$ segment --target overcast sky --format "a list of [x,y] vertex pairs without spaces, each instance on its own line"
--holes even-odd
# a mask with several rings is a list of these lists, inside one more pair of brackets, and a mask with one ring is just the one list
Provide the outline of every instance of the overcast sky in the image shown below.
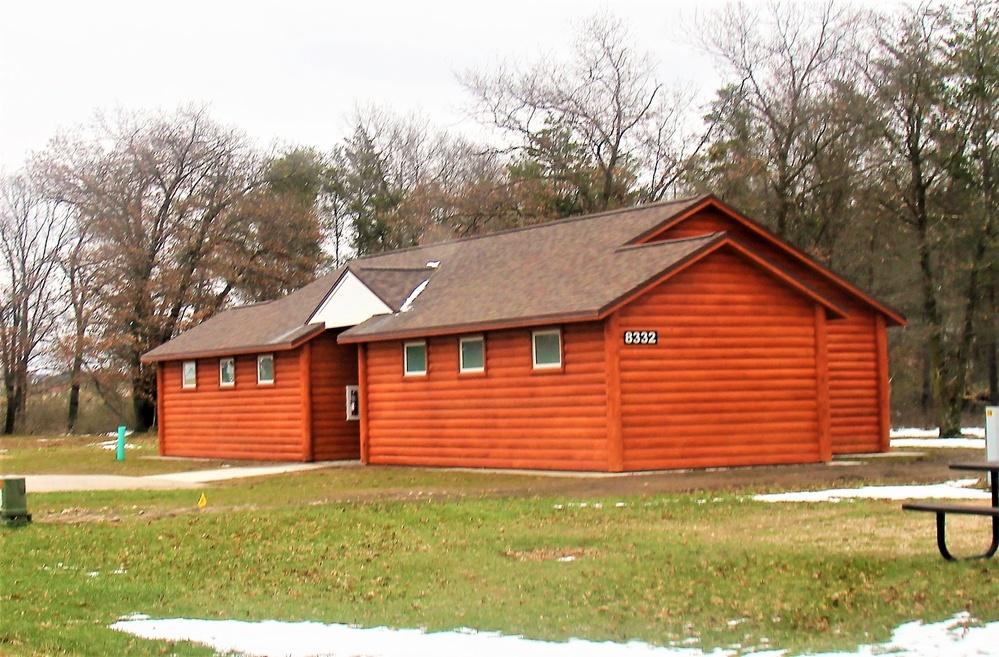
[[657,57],[663,77],[715,88],[710,60],[687,38],[695,13],[723,5],[725,0],[357,0],[351,2],[308,0],[169,0],[0,0],[0,168],[17,169],[28,151],[42,148],[57,131],[90,121],[97,109],[172,109],[187,103],[206,104],[213,119],[242,128],[261,146],[296,143],[328,150],[346,133],[346,119],[357,104],[386,104],[399,112],[422,111],[440,126],[459,128],[468,99],[455,78],[456,71],[488,68],[500,60],[535,59],[545,53],[566,53],[579,20],[608,9],[629,24],[637,45]]

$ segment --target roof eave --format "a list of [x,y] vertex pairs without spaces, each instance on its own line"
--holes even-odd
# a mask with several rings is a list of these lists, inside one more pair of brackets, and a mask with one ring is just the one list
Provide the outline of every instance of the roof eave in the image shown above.
[[588,309],[582,311],[549,315],[542,315],[499,321],[470,322],[429,328],[420,330],[408,329],[380,332],[372,334],[351,334],[351,329],[342,333],[337,338],[339,344],[355,344],[435,337],[485,331],[508,330],[562,324],[569,324],[590,321],[597,321],[601,319],[599,309]]
[[315,324],[312,329],[290,341],[241,346],[228,349],[213,349],[156,355],[154,350],[148,352],[141,357],[141,362],[149,364],[161,362],[219,357],[224,357],[257,353],[263,353],[294,350],[325,331],[326,327],[322,324]]

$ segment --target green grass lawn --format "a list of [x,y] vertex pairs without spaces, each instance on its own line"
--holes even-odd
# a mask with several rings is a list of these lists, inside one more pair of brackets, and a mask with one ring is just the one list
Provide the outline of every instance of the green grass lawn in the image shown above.
[[[641,640],[664,646],[694,639],[702,649],[733,646],[786,648],[796,652],[827,650],[886,640],[895,626],[912,619],[940,620],[966,609],[983,621],[999,620],[999,562],[944,563],[935,550],[931,516],[902,513],[897,502],[775,505],[751,501],[751,491],[640,495],[568,497],[540,478],[497,474],[371,467],[327,470],[226,483],[206,489],[209,507],[197,509],[199,490],[29,494],[29,506],[37,522],[20,529],[0,529],[0,655],[212,654],[200,646],[141,640],[106,628],[121,616],[302,620],[438,630],[469,627],[542,639]],[[967,525],[971,552],[986,538],[985,524]],[[0,469],[34,458],[17,454],[26,447],[8,448]],[[540,493],[524,491],[538,480]]]

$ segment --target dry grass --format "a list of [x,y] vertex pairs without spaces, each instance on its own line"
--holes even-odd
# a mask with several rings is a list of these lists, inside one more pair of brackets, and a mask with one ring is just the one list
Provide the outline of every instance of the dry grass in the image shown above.
[[[3,534],[0,556],[0,653],[14,655],[87,654],[212,654],[194,646],[142,641],[106,629],[119,616],[140,612],[157,616],[300,620],[439,629],[467,626],[544,639],[642,640],[661,645],[691,641],[703,648],[762,645],[815,652],[886,640],[892,628],[912,619],[941,620],[967,608],[983,621],[999,620],[999,561],[946,564],[936,551],[933,515],[903,512],[897,502],[865,501],[812,504],[770,504],[752,501],[751,493],[844,484],[844,476],[860,485],[879,481],[939,481],[947,476],[945,456],[923,462],[828,469],[814,466],[591,479],[577,479],[407,468],[344,468],[221,483],[208,488],[209,507],[197,509],[198,491],[136,491],[29,495],[35,525]],[[112,454],[98,453],[79,438],[41,447],[27,438],[19,448],[4,442],[8,459],[41,467],[44,459],[67,467],[85,451],[84,467],[105,467]],[[950,522],[955,553],[976,553],[989,535],[983,519],[960,517]]]

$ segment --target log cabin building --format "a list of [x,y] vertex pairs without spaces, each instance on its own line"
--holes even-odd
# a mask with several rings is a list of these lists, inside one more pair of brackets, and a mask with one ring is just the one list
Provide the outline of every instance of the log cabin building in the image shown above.
[[160,452],[166,455],[301,461],[347,459],[382,464],[612,472],[830,461],[834,454],[885,452],[889,449],[888,327],[904,325],[904,317],[711,195],[579,217],[516,230],[360,258],[283,299],[227,310],[144,355],[158,366],[158,424]]

